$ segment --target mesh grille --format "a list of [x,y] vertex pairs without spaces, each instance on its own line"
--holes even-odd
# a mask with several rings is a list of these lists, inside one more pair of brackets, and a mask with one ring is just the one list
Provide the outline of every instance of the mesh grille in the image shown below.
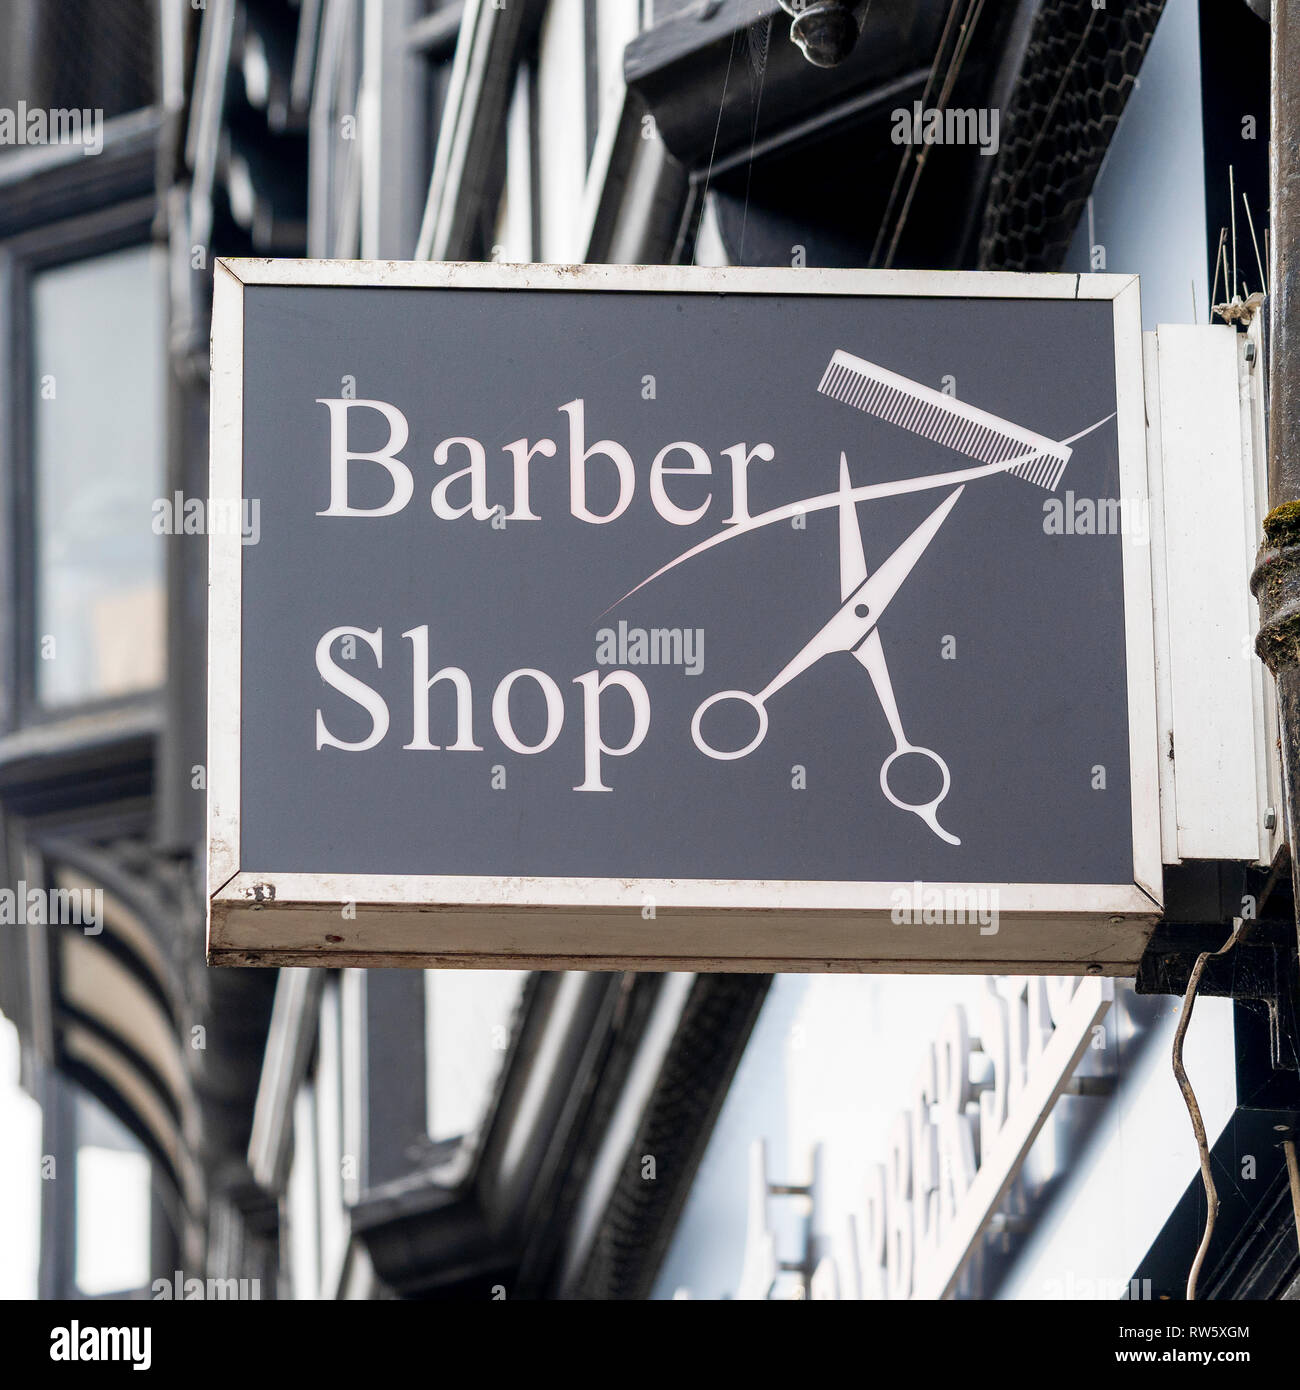
[[155,5],[152,0],[62,0],[57,4],[35,4],[28,0],[18,0],[0,22],[0,47],[9,47],[7,57],[0,62],[4,91],[0,93],[0,105],[12,108],[24,100],[30,108],[100,108],[107,119],[152,104],[155,99]]
[[1056,270],[1061,264],[1164,7],[1164,0],[1114,0],[1104,9],[1093,9],[1091,0],[1044,0],[1036,15],[1023,64],[1003,115],[1001,142],[980,238],[979,268],[1024,271]]

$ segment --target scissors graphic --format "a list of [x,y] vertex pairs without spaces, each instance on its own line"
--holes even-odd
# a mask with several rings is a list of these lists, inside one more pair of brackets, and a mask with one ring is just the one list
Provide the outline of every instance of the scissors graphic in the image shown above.
[[[950,790],[950,771],[940,754],[909,741],[905,735],[878,628],[879,620],[943,524],[965,487],[958,485],[869,578],[846,458],[841,454],[839,520],[841,604],[834,616],[762,690],[753,694],[738,690],[722,690],[702,702],[692,718],[692,737],[698,749],[713,759],[730,760],[746,756],[761,744],[768,730],[767,700],[825,656],[849,651],[868,672],[896,744],[881,766],[880,783],[883,794],[897,808],[915,813],[939,838],[958,846],[960,839],[942,828],[937,819],[938,808]],[[701,722],[708,709],[724,701],[741,701],[753,708],[758,716],[758,731],[749,743],[733,751],[718,750],[702,737]],[[900,759],[915,754],[931,760],[942,775],[942,785],[932,801],[911,803],[894,794],[888,778]]]

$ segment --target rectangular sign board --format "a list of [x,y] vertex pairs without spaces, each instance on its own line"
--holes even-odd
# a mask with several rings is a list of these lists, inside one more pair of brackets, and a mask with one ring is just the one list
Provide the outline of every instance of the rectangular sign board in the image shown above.
[[751,970],[1131,972],[1161,906],[1151,578],[1145,541],[1146,472],[1137,280],[1110,276],[228,260],[217,266],[213,334],[211,506],[245,524],[210,528],[209,956],[213,963]]

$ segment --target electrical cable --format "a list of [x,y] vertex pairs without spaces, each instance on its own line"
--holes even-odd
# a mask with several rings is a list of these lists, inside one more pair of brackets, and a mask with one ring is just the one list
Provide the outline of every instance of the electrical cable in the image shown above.
[[[700,208],[699,215],[702,223],[706,208],[706,201],[717,149],[738,35],[733,33],[728,53],[728,58],[710,155],[705,177],[699,192]],[[698,226],[695,241],[692,249],[691,264],[696,265],[699,247]]]
[[754,166],[754,159],[765,79],[773,27],[773,19],[770,15],[763,26],[763,35],[760,49],[755,53],[755,30],[752,26],[749,32],[751,70],[756,71],[758,78],[758,88],[751,125],[751,146],[747,163],[745,194],[737,252],[737,262],[743,266],[744,241]]
[[1297,1147],[1294,1139],[1288,1139],[1283,1143],[1296,1228],[1297,1244],[1300,1245],[1300,1162],[1297,1158]]
[[1198,1150],[1200,1169],[1207,1200],[1207,1216],[1204,1231],[1188,1276],[1186,1291],[1187,1301],[1195,1301],[1198,1278],[1212,1237],[1219,1206],[1219,1200],[1211,1168],[1210,1154],[1203,1119],[1192,1087],[1183,1064],[1183,1046],[1203,972],[1210,959],[1225,955],[1236,945],[1245,925],[1244,919],[1235,918],[1232,932],[1225,944],[1216,951],[1200,953],[1191,971],[1173,1044],[1172,1059],[1174,1074],[1187,1106]]
[[[940,114],[946,111],[948,101],[964,63],[976,27],[982,14],[984,0],[972,0],[962,24],[937,105]],[[929,154],[930,146],[924,145],[917,157],[912,180],[898,218],[884,263],[885,268],[890,268]]]
[[[910,143],[904,147],[903,152],[872,249],[868,264],[875,266],[892,216],[896,200],[916,147]],[[947,46],[949,34],[956,16],[959,0],[950,0],[948,12],[921,97],[922,110],[928,105],[931,89]]]

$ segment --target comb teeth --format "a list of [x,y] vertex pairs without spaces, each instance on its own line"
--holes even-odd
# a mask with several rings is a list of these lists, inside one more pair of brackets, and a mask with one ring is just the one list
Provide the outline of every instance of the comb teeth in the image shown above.
[[1016,457],[1021,460],[1005,471],[1053,492],[1058,486],[1072,452],[1070,448],[845,352],[835,352],[817,389],[823,394],[986,464],[1005,463]]

